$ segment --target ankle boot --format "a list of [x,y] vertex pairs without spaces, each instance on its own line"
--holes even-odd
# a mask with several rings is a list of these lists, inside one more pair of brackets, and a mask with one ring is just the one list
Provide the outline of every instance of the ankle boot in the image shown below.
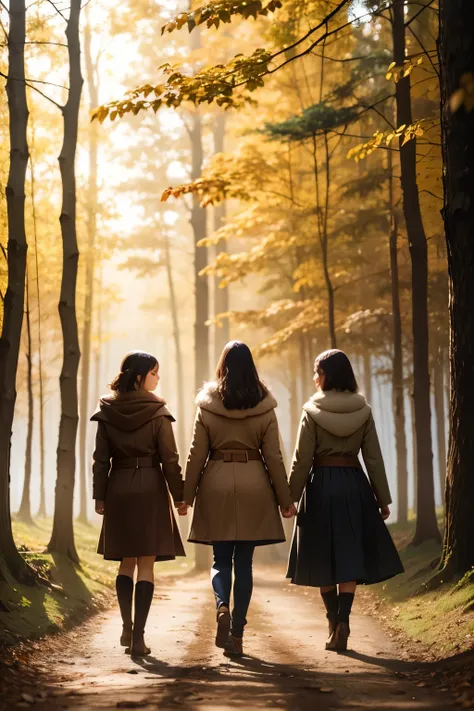
[[335,649],[335,634],[337,626],[338,616],[338,598],[337,589],[335,586],[332,590],[320,594],[326,607],[328,624],[328,638],[325,644],[326,650],[331,650]]
[[229,656],[234,656],[239,657],[243,656],[243,637],[237,637],[232,634],[230,634],[227,642],[224,648],[224,655]]
[[123,625],[120,640],[121,647],[122,646],[130,648],[132,639],[132,609],[133,587],[133,579],[128,576],[119,574],[116,578],[116,591]]
[[215,645],[220,648],[224,648],[228,640],[231,622],[230,613],[229,609],[227,605],[220,605],[217,611],[217,628],[216,632]]
[[144,637],[145,626],[153,597],[154,587],[153,583],[146,581],[138,581],[135,586],[135,611],[132,640],[131,652],[132,656],[145,656],[150,654],[150,648],[145,644]]
[[338,622],[334,640],[335,644],[335,649],[339,651],[345,651],[347,648],[348,637],[350,636],[350,628],[349,621],[355,594],[343,592],[339,594]]

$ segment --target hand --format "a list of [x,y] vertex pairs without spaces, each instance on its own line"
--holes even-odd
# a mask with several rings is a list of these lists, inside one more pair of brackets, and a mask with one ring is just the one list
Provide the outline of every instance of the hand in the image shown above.
[[105,509],[105,502],[102,500],[96,500],[95,503],[95,509],[96,513],[100,515],[104,515]]
[[189,508],[191,507],[185,502],[177,502],[176,504],[178,516],[186,516]]
[[297,512],[295,507],[293,503],[290,506],[286,508],[280,507],[281,513],[281,515],[285,518],[291,518],[295,516]]
[[381,516],[384,521],[388,519],[391,513],[390,510],[389,506],[385,506],[380,508],[380,512]]

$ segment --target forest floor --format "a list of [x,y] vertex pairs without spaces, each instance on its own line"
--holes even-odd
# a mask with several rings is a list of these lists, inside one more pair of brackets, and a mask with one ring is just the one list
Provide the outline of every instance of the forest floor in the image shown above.
[[[51,600],[45,618],[64,631],[80,615],[89,616],[93,608],[102,610],[79,626],[39,640],[20,643],[0,654],[0,711],[15,708],[34,708],[41,711],[130,708],[177,708],[221,711],[237,708],[253,709],[266,708],[306,711],[310,709],[427,709],[474,708],[473,600],[474,582],[469,575],[463,581],[429,592],[424,586],[439,555],[439,546],[429,544],[415,549],[407,545],[413,528],[393,526],[391,530],[400,547],[406,573],[380,586],[359,589],[351,624],[350,650],[343,655],[324,651],[326,624],[318,590],[295,587],[284,580],[284,565],[257,566],[254,595],[245,642],[245,656],[239,660],[227,659],[214,645],[215,616],[208,576],[182,575],[189,563],[157,565],[157,585],[146,637],[153,654],[143,660],[130,658],[118,644],[121,623],[116,607],[103,609],[112,599],[110,588],[116,565],[107,566],[93,553],[97,530],[88,526],[78,535],[79,547],[88,549],[82,571],[75,571],[82,584],[78,587],[69,583],[69,595],[58,612]],[[17,530],[24,540],[39,533]],[[76,600],[84,585],[87,590],[80,606]]]

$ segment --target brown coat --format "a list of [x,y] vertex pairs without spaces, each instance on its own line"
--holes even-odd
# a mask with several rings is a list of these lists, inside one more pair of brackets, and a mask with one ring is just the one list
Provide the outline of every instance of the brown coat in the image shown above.
[[[227,410],[213,383],[209,383],[200,393],[196,401],[198,408],[195,421],[193,440],[187,464],[184,493],[185,501],[195,506],[189,541],[208,544],[219,541],[254,541],[261,545],[285,541],[278,504],[283,507],[291,506],[291,498],[286,474],[280,450],[278,424],[274,409],[277,404],[272,395],[267,395],[256,407],[244,410]],[[211,451],[240,450],[260,450],[262,460],[251,460],[247,462],[230,462],[208,459]]]
[[[107,559],[120,560],[125,557],[151,556],[155,554],[157,560],[168,560],[185,554],[174,516],[168,490],[175,501],[183,501],[183,483],[175,440],[171,424],[174,420],[165,406],[166,402],[150,392],[140,390],[101,398],[98,408],[91,419],[98,422],[95,450],[93,456],[93,499],[105,501],[105,512],[98,552]],[[156,465],[136,468],[111,466],[111,459],[153,456],[157,459]]]
[[293,501],[299,501],[305,487],[315,457],[334,455],[358,455],[361,450],[368,475],[378,503],[381,507],[391,503],[391,497],[382,454],[371,409],[362,394],[334,391],[317,392],[304,406],[291,469],[290,484]]

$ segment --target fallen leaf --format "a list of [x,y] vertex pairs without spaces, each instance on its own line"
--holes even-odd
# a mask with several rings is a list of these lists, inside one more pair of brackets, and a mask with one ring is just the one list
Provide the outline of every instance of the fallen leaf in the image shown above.
[[322,693],[333,693],[334,689],[330,687],[320,687],[319,690]]
[[36,703],[35,702],[35,698],[31,695],[26,693],[22,693],[21,696],[23,700],[24,701],[30,704]]

